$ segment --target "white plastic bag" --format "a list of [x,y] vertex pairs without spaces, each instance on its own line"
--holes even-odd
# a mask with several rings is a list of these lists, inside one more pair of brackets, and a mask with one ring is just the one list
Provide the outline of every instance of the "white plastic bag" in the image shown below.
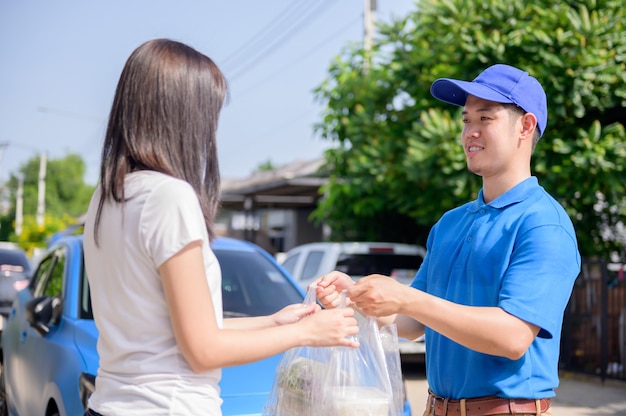
[[396,323],[385,325],[379,328],[381,342],[384,353],[392,391],[393,395],[393,414],[397,416],[404,416],[404,408],[406,397],[400,357],[398,336]]
[[[328,371],[321,392],[317,396],[322,398],[319,402],[314,403],[316,415],[349,416],[396,416],[397,412],[395,408],[394,395],[385,351],[376,319],[372,317],[367,317],[357,314],[359,325],[359,333],[355,337],[359,342],[359,348],[341,347],[333,347],[328,364]],[[346,301],[344,291],[340,307],[345,307]]]
[[[265,416],[403,416],[404,400],[403,383],[400,360],[396,325],[387,325],[379,329],[375,318],[363,316],[357,313],[359,332],[355,337],[359,342],[359,348],[345,347],[303,347],[293,348],[285,352],[276,370],[273,387],[268,398],[263,412]],[[316,302],[315,288],[310,288],[304,302],[308,304]],[[346,301],[344,292],[341,307],[345,307]]]
[[[292,348],[284,353],[276,370],[272,391],[270,392],[263,411],[263,416],[321,416],[315,412],[315,402],[320,400],[318,396],[322,390],[326,371],[331,351],[328,347],[305,347]],[[308,291],[304,301],[305,304],[311,304],[316,302],[315,287],[311,287]]]

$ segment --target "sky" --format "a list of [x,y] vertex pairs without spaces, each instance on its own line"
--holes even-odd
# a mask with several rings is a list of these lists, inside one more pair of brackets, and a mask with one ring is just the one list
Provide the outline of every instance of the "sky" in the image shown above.
[[[62,158],[71,153],[79,153],[87,165],[85,181],[91,185],[97,183],[101,147],[115,88],[125,61],[133,50],[145,41],[155,38],[169,38],[188,44],[213,59],[226,75],[230,89],[230,101],[222,111],[218,129],[218,153],[223,178],[242,178],[248,176],[260,165],[268,161],[277,167],[298,160],[315,160],[332,144],[316,136],[312,126],[321,120],[322,104],[316,101],[313,92],[327,77],[331,62],[344,48],[363,41],[365,0],[106,0],[96,1],[74,0],[2,0],[0,6],[0,183],[5,181],[30,159],[45,153],[48,159]],[[377,0],[375,19],[378,23],[406,16],[414,8],[414,0]]]

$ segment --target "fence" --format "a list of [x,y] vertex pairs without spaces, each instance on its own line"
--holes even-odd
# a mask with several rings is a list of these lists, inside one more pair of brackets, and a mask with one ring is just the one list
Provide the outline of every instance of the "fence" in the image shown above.
[[626,261],[619,263],[610,263],[602,261],[583,261],[580,275],[576,281],[570,301],[565,312],[561,344],[560,368],[565,370],[600,376],[603,381],[607,378],[626,380],[626,283],[624,271]]

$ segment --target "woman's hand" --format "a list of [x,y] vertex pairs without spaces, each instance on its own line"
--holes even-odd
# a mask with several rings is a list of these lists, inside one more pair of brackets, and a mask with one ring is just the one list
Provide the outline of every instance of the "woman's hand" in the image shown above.
[[273,321],[276,326],[294,323],[297,322],[304,317],[312,314],[321,310],[320,305],[314,304],[292,304],[285,307],[272,315],[271,317]]
[[305,336],[304,345],[308,345],[316,347],[333,346],[339,346],[358,347],[359,343],[353,337],[359,330],[357,321],[354,315],[355,311],[350,308],[338,308],[329,310],[322,310],[314,314],[303,318],[297,325],[302,325]]
[[[350,289],[355,283],[347,274],[337,271],[332,271],[312,283],[311,286],[317,286],[316,291],[316,296],[325,309],[331,309],[339,306],[341,301],[341,291]],[[346,298],[347,302],[346,306],[350,305],[350,300]]]

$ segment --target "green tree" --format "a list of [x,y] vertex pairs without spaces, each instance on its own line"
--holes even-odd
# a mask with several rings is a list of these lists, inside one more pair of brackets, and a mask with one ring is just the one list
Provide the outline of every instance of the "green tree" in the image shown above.
[[[11,240],[15,242],[32,256],[35,248],[42,248],[46,246],[52,236],[58,232],[65,231],[73,227],[77,226],[77,218],[66,215],[59,217],[54,217],[49,215],[45,215],[43,226],[38,226],[35,215],[28,215],[23,218],[22,231],[19,236],[12,233]],[[76,229],[81,229],[81,227],[76,227]]]
[[[12,174],[6,185],[9,196],[9,210],[4,216],[0,217],[0,239],[6,240],[17,241],[25,248],[45,245],[46,239],[56,232],[76,223],[79,217],[85,213],[94,187],[86,184],[84,178],[86,171],[86,164],[79,155],[71,153],[62,158],[47,160],[45,179],[45,207],[44,226],[36,225],[39,185],[40,156],[36,156],[28,160],[20,166],[17,173]],[[23,176],[23,236],[15,236],[15,210],[19,175]]]
[[269,159],[259,164],[256,169],[257,172],[264,172],[271,171],[276,169],[276,165]]
[[428,231],[444,211],[476,197],[481,185],[480,178],[468,173],[460,144],[461,110],[433,99],[428,90],[435,78],[446,77],[470,80],[493,63],[506,63],[523,68],[542,81],[548,95],[549,113],[548,127],[533,156],[533,171],[545,188],[563,204],[575,224],[582,254],[608,256],[612,253],[626,255],[624,244],[615,230],[626,223],[626,136],[624,125],[626,117],[626,17],[622,1],[500,0],[469,2],[462,0],[416,1],[416,10],[405,17],[379,26],[379,34],[371,54],[372,60],[364,71],[364,51],[355,46],[347,48],[331,65],[328,78],[315,90],[317,99],[326,104],[324,118],[316,127],[325,139],[333,141],[335,146],[326,152],[326,168],[331,176],[324,192],[327,196],[314,213],[314,219],[327,221],[333,231],[333,239],[376,238],[424,243]]

